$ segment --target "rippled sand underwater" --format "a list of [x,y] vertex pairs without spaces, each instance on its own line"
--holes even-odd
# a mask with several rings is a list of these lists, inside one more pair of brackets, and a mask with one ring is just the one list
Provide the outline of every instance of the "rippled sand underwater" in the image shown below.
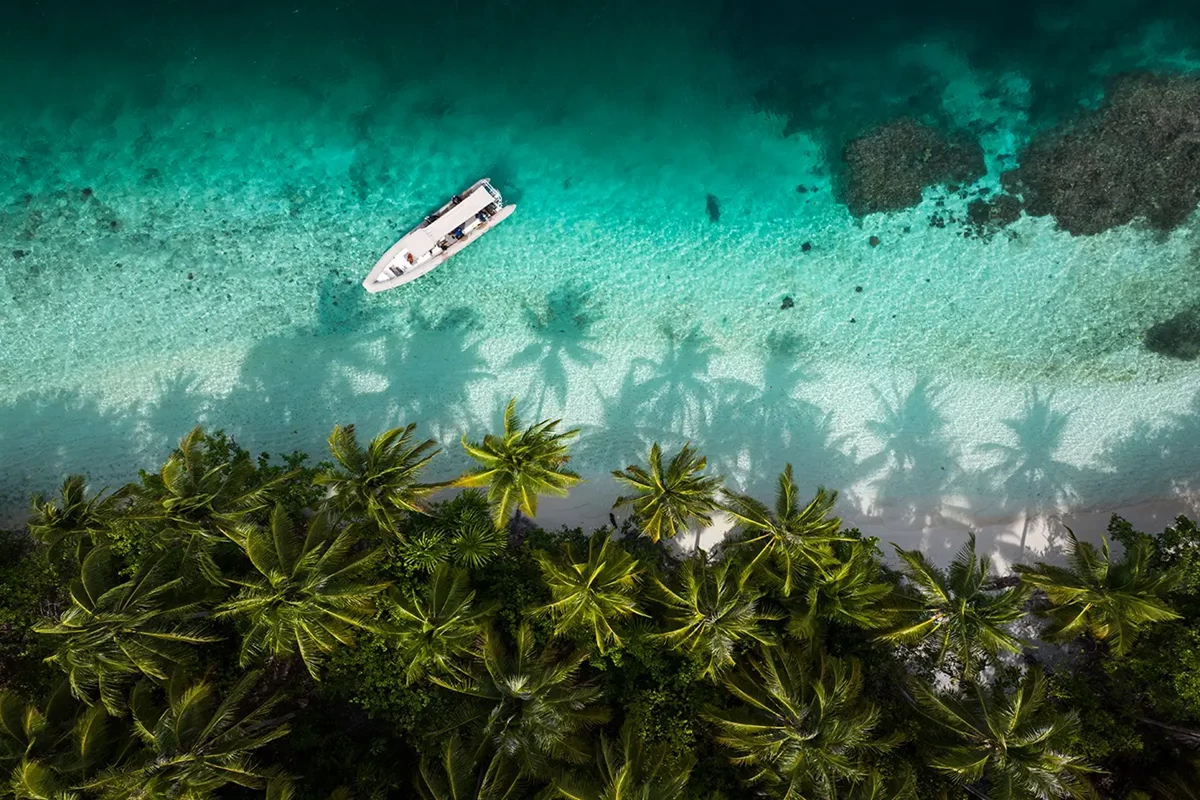
[[[1089,237],[1057,231],[1052,217],[1024,217],[995,236],[972,236],[967,204],[1000,191],[1000,176],[1031,137],[1101,98],[1106,76],[1135,67],[1187,71],[1198,63],[1193,12],[1167,4],[1095,14],[1082,29],[1071,10],[1013,8],[1024,20],[922,20],[908,8],[796,19],[764,4],[765,20],[723,3],[562,10],[531,2],[476,7],[417,48],[389,46],[379,34],[401,16],[434,12],[359,4],[336,10],[292,5],[225,14],[224,23],[131,11],[123,26],[88,14],[49,20],[34,13],[13,29],[3,57],[27,79],[4,90],[0,192],[0,452],[7,464],[0,495],[9,510],[74,470],[112,486],[159,459],[196,420],[232,431],[251,450],[320,452],[332,423],[353,421],[366,433],[411,420],[449,445],[441,469],[458,468],[457,436],[493,426],[508,396],[521,396],[526,416],[557,415],[583,428],[576,464],[591,485],[546,516],[604,521],[613,488],[606,477],[653,442],[696,441],[730,482],[766,493],[783,462],[792,461],[802,483],[840,488],[846,517],[885,539],[915,536],[935,549],[967,526],[990,526],[996,548],[1011,557],[1030,531],[1027,522],[1159,501],[1190,502],[1200,473],[1200,383],[1195,363],[1147,351],[1144,331],[1200,302],[1196,215],[1168,234],[1132,224]],[[855,219],[837,196],[842,142],[904,114],[972,134],[983,148],[986,176],[956,192],[932,186],[916,208]],[[369,297],[358,284],[380,253],[448,194],[487,174],[519,211],[448,265],[409,287]]]

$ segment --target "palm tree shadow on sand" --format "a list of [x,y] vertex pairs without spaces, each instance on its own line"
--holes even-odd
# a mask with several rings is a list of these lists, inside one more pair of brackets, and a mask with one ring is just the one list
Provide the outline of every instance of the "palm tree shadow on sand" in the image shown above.
[[1196,392],[1185,412],[1167,414],[1165,419],[1155,424],[1143,421],[1127,433],[1115,438],[1104,449],[1100,464],[1107,469],[1094,481],[1093,492],[1110,503],[1129,503],[1154,497],[1183,503],[1194,512],[1200,508],[1200,392]]
[[602,316],[598,305],[587,288],[575,283],[566,283],[547,294],[544,306],[536,308],[526,305],[523,314],[526,326],[533,338],[532,342],[509,359],[504,368],[514,370],[534,367],[536,378],[526,393],[534,405],[535,413],[540,417],[546,415],[549,400],[560,410],[566,407],[568,384],[567,367],[569,362],[585,368],[591,368],[604,362],[603,356],[591,347],[597,338],[589,331]]

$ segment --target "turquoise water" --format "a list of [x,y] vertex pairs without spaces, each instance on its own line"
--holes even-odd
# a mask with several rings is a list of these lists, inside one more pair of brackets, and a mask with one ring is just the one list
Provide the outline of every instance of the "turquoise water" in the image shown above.
[[[280,4],[135,7],[37,6],[11,17],[0,51],[11,79],[0,84],[0,342],[0,502],[9,510],[73,470],[113,484],[158,458],[197,420],[232,431],[251,450],[318,452],[334,421],[352,421],[369,432],[413,419],[444,443],[489,427],[512,394],[530,414],[562,416],[584,429],[576,464],[593,486],[554,513],[606,518],[609,470],[626,464],[652,440],[698,442],[732,483],[758,490],[789,459],[804,482],[841,488],[845,515],[887,538],[993,524],[999,549],[1030,519],[1192,496],[1200,470],[1200,376],[1195,363],[1148,353],[1140,339],[1146,328],[1200,302],[1196,218],[1167,235],[1129,226],[1086,238],[1055,231],[1051,218],[1024,218],[993,239],[963,238],[964,225],[930,226],[931,214],[963,218],[968,200],[993,189],[1029,137],[1099,100],[1106,77],[1135,67],[1188,71],[1200,65],[1200,21],[1187,4],[1018,4],[974,12],[927,4],[608,3],[569,9],[547,2],[480,4]],[[902,113],[973,133],[983,145],[988,171],[965,198],[934,187],[918,208],[856,220],[834,194],[845,138]],[[446,196],[487,174],[518,208],[516,215],[452,262],[412,286],[368,297],[359,282],[381,252]],[[451,450],[441,469],[460,466]]]

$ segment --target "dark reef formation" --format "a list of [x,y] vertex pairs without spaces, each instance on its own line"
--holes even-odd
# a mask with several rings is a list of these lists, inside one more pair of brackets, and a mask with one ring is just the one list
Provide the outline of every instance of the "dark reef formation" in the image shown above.
[[1157,230],[1168,231],[1180,225],[1200,202],[1200,77],[1133,75],[1116,79],[1102,105],[1073,123],[1036,137],[1019,157],[1020,167],[1003,175],[1004,187],[1024,195],[1027,211],[1034,216],[1052,215],[1060,228],[1076,235],[1091,235],[1141,219]]
[[1200,355],[1200,309],[1187,309],[1164,321],[1155,324],[1146,331],[1143,338],[1145,347],[1155,353],[1187,361],[1196,360]]
[[901,118],[850,141],[843,150],[844,174],[840,186],[841,198],[855,216],[899,210],[919,204],[925,187],[946,183],[970,183],[985,174],[983,152],[977,141],[962,135],[949,136],[909,118]]
[[1001,194],[989,199],[977,198],[969,203],[967,209],[967,221],[976,236],[987,238],[1020,219],[1023,204],[1020,199],[1011,195]]

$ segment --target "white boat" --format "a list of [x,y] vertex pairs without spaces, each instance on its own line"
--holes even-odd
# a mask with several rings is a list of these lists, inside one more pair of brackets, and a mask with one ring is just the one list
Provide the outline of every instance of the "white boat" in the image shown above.
[[461,194],[455,196],[392,246],[377,263],[362,283],[368,292],[375,293],[408,283],[426,274],[459,252],[513,212],[517,206],[504,204],[502,196],[490,183],[488,178],[482,178]]

